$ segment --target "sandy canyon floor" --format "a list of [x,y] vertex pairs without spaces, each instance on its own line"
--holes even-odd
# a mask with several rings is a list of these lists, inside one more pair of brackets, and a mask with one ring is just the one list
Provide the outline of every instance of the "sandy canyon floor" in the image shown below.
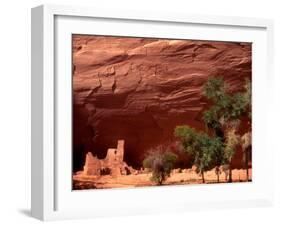
[[[91,176],[80,174],[73,175],[73,190],[94,189],[117,188],[143,187],[146,186],[152,186],[156,185],[150,179],[151,173],[142,173],[134,175],[123,175],[115,177],[109,175],[101,176]],[[201,176],[191,171],[182,172],[172,173],[170,177],[162,185],[173,185],[196,184],[202,184],[202,180]],[[233,169],[232,172],[232,176],[233,182],[246,182],[246,170],[240,169]],[[213,183],[217,183],[217,176],[213,170],[205,172],[205,183],[209,184]],[[220,183],[225,183],[227,182],[224,172],[220,176]],[[253,170],[249,169],[249,177],[251,182],[252,175],[252,171]]]

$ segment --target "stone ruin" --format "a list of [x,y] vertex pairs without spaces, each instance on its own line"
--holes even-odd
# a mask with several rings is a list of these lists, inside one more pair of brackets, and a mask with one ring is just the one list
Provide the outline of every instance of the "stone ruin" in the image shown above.
[[118,140],[117,147],[118,148],[110,148],[107,150],[107,154],[105,159],[99,159],[90,152],[87,153],[84,167],[83,172],[84,175],[97,175],[95,176],[109,175],[113,176],[128,175],[134,173],[135,173],[135,171],[132,167],[128,166],[126,162],[124,162],[124,140]]

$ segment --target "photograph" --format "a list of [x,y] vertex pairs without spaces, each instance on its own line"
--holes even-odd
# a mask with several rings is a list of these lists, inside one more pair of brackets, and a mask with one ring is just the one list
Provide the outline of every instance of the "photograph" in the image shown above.
[[252,182],[252,43],[209,40],[177,39],[148,37],[136,37],[72,34],[72,186],[72,190],[127,188],[156,186],[208,184],[243,183]]

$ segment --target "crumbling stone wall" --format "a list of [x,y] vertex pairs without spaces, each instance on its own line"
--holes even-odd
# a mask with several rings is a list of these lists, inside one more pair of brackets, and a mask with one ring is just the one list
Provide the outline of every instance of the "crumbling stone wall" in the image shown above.
[[97,157],[93,156],[91,152],[88,152],[86,155],[86,159],[84,167],[84,174],[89,175],[99,175],[100,173],[101,166],[101,162]]
[[95,175],[99,176],[104,175],[110,175],[114,176],[125,175],[133,173],[135,170],[124,162],[124,140],[118,140],[117,147],[118,148],[109,148],[105,159],[99,159],[90,152],[87,153],[84,167],[83,174],[88,175]]

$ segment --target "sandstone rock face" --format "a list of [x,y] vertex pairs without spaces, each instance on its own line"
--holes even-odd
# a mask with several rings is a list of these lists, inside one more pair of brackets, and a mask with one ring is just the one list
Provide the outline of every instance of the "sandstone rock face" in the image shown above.
[[[115,145],[117,140],[124,139],[126,143],[125,148],[126,152],[125,159],[128,164],[134,166],[140,166],[147,149],[162,143],[168,143],[174,141],[173,132],[175,125],[189,124],[199,129],[205,129],[201,118],[203,112],[208,105],[208,101],[202,96],[202,86],[209,76],[221,75],[229,85],[229,89],[235,91],[243,88],[244,79],[251,76],[251,44],[245,43],[179,40],[95,36],[73,35],[73,128],[74,168],[81,169],[85,155],[89,150],[103,158],[108,148]],[[247,130],[248,125],[244,125],[242,130]]]

